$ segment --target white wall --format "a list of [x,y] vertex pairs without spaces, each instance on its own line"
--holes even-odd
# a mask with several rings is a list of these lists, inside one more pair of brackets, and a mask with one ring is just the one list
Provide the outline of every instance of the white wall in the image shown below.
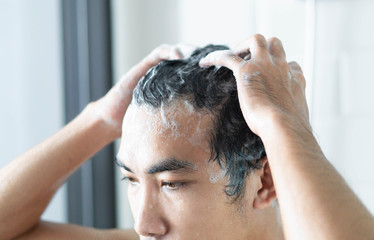
[[216,44],[223,44],[231,46],[235,45],[240,41],[248,37],[251,33],[255,32],[256,25],[255,22],[256,17],[254,1],[240,0],[233,0],[229,1],[225,0],[207,0],[203,1],[197,0],[181,0],[179,8],[179,18],[180,24],[177,28],[180,34],[180,38],[178,39],[180,42],[193,44],[198,46],[202,46],[213,43]]
[[[56,0],[0,0],[0,86],[1,90],[0,99],[1,116],[0,121],[0,142],[1,150],[0,167],[4,166],[11,160],[58,130],[63,124],[63,102],[61,26],[60,17],[60,2]],[[66,192],[64,188],[59,191],[46,211],[43,215],[43,219],[61,222],[66,222]]]
[[374,1],[318,1],[316,7],[316,43],[315,66],[315,80],[313,88],[313,116],[312,120],[315,132],[327,157],[343,176],[372,213],[374,213],[374,176],[372,172],[374,168],[374,158],[371,151],[374,147],[373,137],[374,133],[374,63],[373,59],[374,51],[374,33],[373,29],[374,17],[373,13],[374,7]]

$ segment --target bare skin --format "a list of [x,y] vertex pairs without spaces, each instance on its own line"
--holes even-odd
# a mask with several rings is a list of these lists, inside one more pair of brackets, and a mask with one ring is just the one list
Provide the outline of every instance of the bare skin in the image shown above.
[[[126,114],[123,124],[123,134],[120,148],[117,158],[123,174],[130,182],[128,189],[128,197],[135,222],[135,229],[142,239],[166,239],[179,240],[200,239],[277,240],[282,239],[282,230],[280,224],[277,220],[277,209],[270,205],[275,198],[271,175],[267,163],[263,169],[252,172],[246,183],[245,192],[241,200],[233,203],[223,190],[228,183],[223,171],[216,162],[210,162],[209,133],[212,126],[211,115],[204,113],[189,112],[182,101],[176,101],[162,109],[153,110],[148,107],[131,105]],[[173,123],[173,129],[167,123]]]
[[[81,114],[56,134],[17,158],[0,170],[0,239],[12,239],[24,234],[38,237],[57,235],[52,239],[58,239],[61,233],[70,230],[70,226],[56,225],[39,222],[40,217],[55,192],[70,175],[86,160],[106,145],[121,136],[121,128],[123,117],[132,98],[132,91],[141,77],[153,66],[166,59],[178,59],[182,57],[178,48],[165,45],[156,49],[133,68],[101,99],[88,105]],[[107,237],[98,230],[87,229],[80,227],[73,227],[71,233],[82,239],[82,237],[89,239],[94,236],[99,239]],[[125,232],[121,238],[134,235],[132,230],[130,234]]]
[[[308,110],[304,93],[305,89],[305,80],[300,67],[296,62],[287,63],[281,41],[275,38],[266,41],[262,35],[256,35],[244,41],[232,52],[228,51],[211,53],[201,62],[201,66],[222,65],[227,67],[234,71],[237,82],[240,103],[243,114],[248,125],[263,140],[267,154],[279,202],[285,239],[374,239],[374,219],[343,179],[327,160],[313,135],[308,116]],[[246,60],[238,56],[248,55],[250,51],[250,58]]]
[[[234,52],[229,51],[212,53],[201,64],[202,66],[223,65],[233,70],[237,80],[241,109],[249,127],[262,138],[266,149],[269,163],[263,171],[257,173],[257,179],[273,179],[274,187],[270,183],[267,189],[260,184],[252,197],[248,200],[254,209],[267,209],[268,204],[277,196],[279,201],[285,239],[374,239],[374,219],[336,171],[327,161],[313,135],[308,118],[308,111],[304,95],[305,81],[300,68],[296,63],[287,64],[281,42],[276,39],[265,40],[262,35],[256,35],[242,42]],[[54,193],[67,177],[87,159],[104,146],[120,136],[122,119],[131,101],[131,92],[140,78],[148,69],[164,59],[181,57],[179,51],[170,47],[160,47],[131,71],[104,97],[98,101],[89,105],[81,114],[58,133],[13,161],[0,171],[0,239],[33,239],[137,239],[135,231],[109,230],[103,231],[76,226],[45,223],[38,220]],[[152,231],[141,226],[136,227],[138,234],[149,237]],[[139,212],[139,206],[133,209],[134,214]],[[160,237],[164,234],[161,227]],[[135,170],[138,165],[132,165]]]

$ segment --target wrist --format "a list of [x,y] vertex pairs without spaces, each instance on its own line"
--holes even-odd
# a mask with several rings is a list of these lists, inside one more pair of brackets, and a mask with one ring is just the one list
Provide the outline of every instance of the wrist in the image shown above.
[[121,127],[116,124],[112,121],[106,119],[101,107],[99,103],[96,101],[97,102],[92,102],[87,105],[82,112],[82,115],[84,115],[85,120],[89,124],[91,124],[95,126],[102,134],[104,138],[108,143],[113,141],[121,136]]
[[261,136],[263,142],[268,156],[277,156],[276,158],[279,160],[283,154],[290,155],[298,155],[301,157],[307,155],[323,155],[322,151],[313,133],[312,128],[307,120],[290,116],[276,115],[278,116],[273,116],[269,122],[268,126]]

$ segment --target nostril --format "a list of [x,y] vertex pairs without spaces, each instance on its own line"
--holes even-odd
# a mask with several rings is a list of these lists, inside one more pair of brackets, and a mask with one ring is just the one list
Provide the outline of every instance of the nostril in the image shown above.
[[134,217],[135,223],[135,230],[140,236],[149,237],[161,237],[168,233],[168,225],[164,213],[163,206],[159,203],[158,198],[158,194],[153,194],[150,188],[145,188],[137,202],[136,206],[133,210]]
[[135,230],[140,236],[149,237],[159,237],[164,236],[167,232],[168,230],[166,222],[158,211],[158,208],[152,205],[147,205],[146,207],[141,210],[138,214],[137,218],[135,221]]

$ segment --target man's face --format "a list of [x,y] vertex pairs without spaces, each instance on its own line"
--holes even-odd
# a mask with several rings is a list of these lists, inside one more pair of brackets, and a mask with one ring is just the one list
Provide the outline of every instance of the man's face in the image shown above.
[[252,182],[240,204],[232,203],[224,192],[225,186],[228,182],[223,172],[216,162],[210,162],[209,134],[212,127],[212,121],[210,115],[193,111],[190,105],[182,101],[178,101],[172,105],[157,110],[146,107],[130,106],[124,118],[122,139],[118,159],[123,175],[129,179],[128,196],[135,221],[135,229],[140,236],[161,239],[249,239],[254,226],[254,215],[252,206],[256,182],[251,177],[247,180]]

